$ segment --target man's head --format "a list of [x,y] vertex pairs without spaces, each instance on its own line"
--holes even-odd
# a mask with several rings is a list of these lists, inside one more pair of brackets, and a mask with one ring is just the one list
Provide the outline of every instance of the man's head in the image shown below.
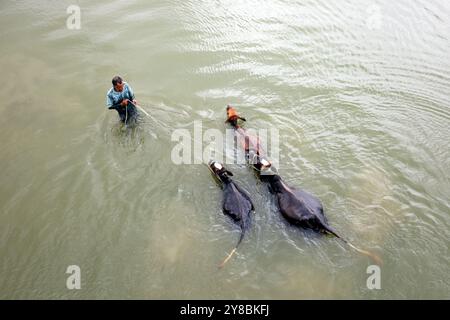
[[114,88],[114,90],[118,92],[122,92],[124,85],[122,78],[119,76],[114,76],[112,80],[112,84]]

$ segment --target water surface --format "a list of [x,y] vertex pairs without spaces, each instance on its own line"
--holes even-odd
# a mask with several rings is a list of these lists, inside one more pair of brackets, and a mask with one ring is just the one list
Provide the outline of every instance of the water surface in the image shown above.
[[[0,166],[0,298],[117,298],[292,299],[315,298],[450,298],[449,248],[450,231],[450,94],[450,6],[446,0],[426,1],[285,1],[75,1],[81,7],[81,30],[66,29],[67,8],[73,1],[6,1],[0,3],[0,64],[2,72],[0,91]],[[290,184],[310,191],[321,199],[331,224],[354,243],[376,252],[383,258],[381,290],[368,290],[366,268],[372,263],[335,239],[292,228],[278,214],[273,197],[246,166],[230,165],[239,183],[252,194],[256,209],[252,228],[237,254],[222,271],[216,267],[237,240],[239,231],[221,211],[221,191],[203,165],[175,165],[171,160],[171,131],[181,128],[192,130],[194,121],[201,120],[205,129],[214,128],[224,131],[224,106],[234,104],[248,118],[247,128],[278,128],[280,137],[280,173]],[[135,90],[137,98],[155,119],[145,119],[137,128],[123,131],[114,112],[105,110],[105,95],[113,75],[121,74]],[[70,291],[66,287],[68,265],[78,265],[81,269],[82,289]]]

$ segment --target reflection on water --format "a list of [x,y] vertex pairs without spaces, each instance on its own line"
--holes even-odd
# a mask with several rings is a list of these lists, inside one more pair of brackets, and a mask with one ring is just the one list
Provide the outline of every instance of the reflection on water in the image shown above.
[[[240,3],[225,1],[78,1],[83,14],[80,31],[65,28],[66,8],[73,3],[65,0],[50,4],[36,1],[2,1],[0,14],[1,30],[0,65],[4,81],[0,87],[1,163],[3,170],[0,180],[0,298],[290,298],[448,298],[450,290],[449,270],[450,208],[449,93],[450,78],[449,47],[450,8],[446,1],[301,1],[247,1]],[[246,165],[231,165],[235,180],[250,193],[256,209],[252,227],[232,261],[220,272],[216,266],[234,245],[240,230],[222,213],[220,189],[204,165],[175,165],[171,160],[173,129],[193,130],[193,121],[202,121],[203,129],[225,130],[225,106],[232,103],[247,119],[246,128],[280,130],[280,173],[290,185],[310,191],[321,199],[331,225],[354,244],[380,254],[383,259],[381,290],[371,292],[366,286],[368,260],[335,239],[290,226],[278,213],[274,198]],[[125,125],[103,105],[114,74],[120,74],[134,88],[137,100],[150,116],[141,115],[137,125]],[[79,264],[82,274],[82,291],[69,291],[65,287],[67,265]]]

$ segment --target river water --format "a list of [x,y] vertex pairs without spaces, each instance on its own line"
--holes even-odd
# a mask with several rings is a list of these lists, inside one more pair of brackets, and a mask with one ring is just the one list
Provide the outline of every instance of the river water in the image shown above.
[[[79,299],[94,298],[305,299],[450,298],[450,145],[450,6],[447,0],[347,1],[192,1],[84,1],[4,1],[0,3],[1,128],[0,179],[0,298]],[[333,238],[290,227],[279,214],[273,197],[245,165],[229,165],[240,185],[250,193],[256,206],[252,226],[237,254],[221,271],[216,268],[236,242],[240,231],[221,211],[221,190],[203,164],[175,164],[171,158],[173,130],[183,129],[193,132],[194,121],[201,121],[203,128],[225,131],[225,105],[234,104],[247,119],[246,128],[276,128],[279,133],[279,172],[290,185],[306,189],[321,199],[331,225],[357,245],[381,256],[381,289],[369,290],[367,283],[370,260]],[[151,114],[133,129],[120,126],[116,113],[105,109],[105,97],[113,75],[119,74],[132,86],[141,105]],[[81,290],[69,290],[66,286],[69,265],[80,266]],[[81,10],[80,30],[66,27],[69,5],[78,5]]]

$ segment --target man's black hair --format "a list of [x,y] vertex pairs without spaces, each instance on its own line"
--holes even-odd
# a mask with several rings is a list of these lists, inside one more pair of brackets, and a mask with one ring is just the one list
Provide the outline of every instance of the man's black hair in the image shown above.
[[120,76],[115,76],[114,78],[113,76],[112,82],[113,86],[117,86],[115,85],[122,83],[123,80],[122,79]]

